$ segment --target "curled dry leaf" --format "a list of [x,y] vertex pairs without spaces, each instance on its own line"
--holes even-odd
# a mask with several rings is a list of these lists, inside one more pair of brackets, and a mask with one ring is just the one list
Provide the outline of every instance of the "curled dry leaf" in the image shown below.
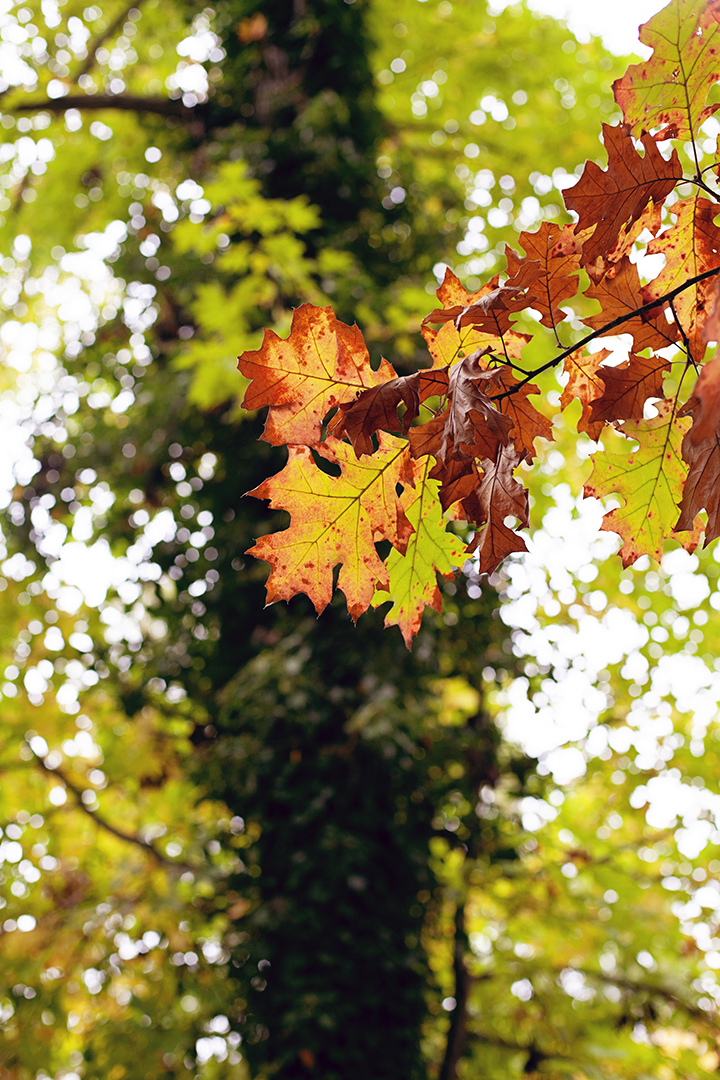
[[477,552],[478,562],[478,573],[492,573],[511,552],[528,550],[524,539],[505,524],[505,519],[510,516],[519,519],[521,528],[529,525],[529,510],[528,493],[513,475],[513,471],[524,458],[524,454],[513,447],[500,447],[494,459],[482,459],[483,474],[477,494],[476,518],[485,522],[484,527],[476,533],[469,548],[469,552]]
[[[341,404],[337,414],[330,425],[330,431],[337,438],[348,436],[358,455],[373,453],[372,435],[379,430],[406,432],[419,413],[420,403],[431,397],[444,395],[448,389],[448,370],[429,369],[416,372],[411,375],[393,379],[379,386],[362,392],[355,401]],[[402,403],[406,406],[401,420],[398,416],[398,409]]]
[[689,466],[689,473],[684,486],[679,518],[676,529],[682,531],[692,529],[697,514],[703,510],[707,511],[708,519],[705,542],[709,543],[720,535],[720,354],[702,368],[691,397],[682,409],[682,415],[692,414],[692,426],[682,440],[682,456]]

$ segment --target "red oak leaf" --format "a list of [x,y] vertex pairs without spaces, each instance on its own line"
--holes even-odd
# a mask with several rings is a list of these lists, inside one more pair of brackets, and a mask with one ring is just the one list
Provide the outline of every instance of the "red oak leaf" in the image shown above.
[[617,366],[600,368],[597,373],[604,383],[604,388],[601,395],[590,403],[590,421],[602,421],[611,423],[617,420],[642,420],[644,403],[649,398],[663,398],[663,375],[670,370],[670,362],[663,357],[655,356],[648,358],[631,354],[627,361]]
[[270,407],[262,438],[273,445],[292,444],[313,446],[320,440],[323,419],[333,407],[352,400],[364,389],[381,385],[396,376],[393,369],[384,359],[377,371],[373,371],[362,335],[357,326],[350,327],[336,319],[331,307],[319,308],[306,303],[294,311],[290,336],[283,340],[271,330],[267,330],[260,350],[244,352],[237,364],[243,374],[252,380],[244,398],[243,407],[249,410]]
[[603,138],[608,154],[608,168],[604,171],[593,161],[587,161],[583,173],[576,185],[564,191],[564,200],[567,207],[579,215],[578,230],[584,230],[594,225],[594,231],[583,244],[582,259],[583,265],[594,262],[616,246],[623,228],[638,221],[650,201],[660,205],[682,177],[682,170],[676,149],[669,161],[665,160],[650,135],[645,132],[641,139],[645,152],[643,157],[639,154],[631,137],[623,128],[603,124]]

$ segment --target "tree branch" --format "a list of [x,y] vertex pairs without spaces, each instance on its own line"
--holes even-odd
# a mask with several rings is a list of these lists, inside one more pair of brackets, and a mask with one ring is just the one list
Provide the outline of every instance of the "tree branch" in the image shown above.
[[438,1080],[456,1080],[458,1064],[463,1053],[467,1037],[467,1003],[472,980],[465,963],[465,955],[467,947],[467,935],[465,927],[465,906],[458,897],[455,916],[455,931],[453,955],[453,967],[455,979],[455,1007],[451,1014],[444,1057],[439,1074]]
[[600,337],[605,336],[612,330],[618,328],[631,319],[642,315],[659,306],[671,303],[674,298],[689,288],[698,283],[720,273],[720,266],[692,278],[656,300],[647,303],[609,322],[599,329],[594,331],[571,346],[565,349],[553,359],[540,366],[524,379],[508,390],[494,396],[491,400],[500,400],[516,393],[539,374],[559,364],[563,359],[579,349],[583,348],[590,342]]
[[180,99],[161,98],[137,95],[123,95],[101,94],[89,95],[84,93],[67,95],[60,98],[22,104],[16,106],[10,110],[17,113],[43,111],[59,113],[71,108],[82,110],[93,110],[116,109],[139,112],[149,112],[164,116],[176,116],[187,120],[198,118],[198,110],[201,106],[190,108],[184,105]]
[[36,755],[36,760],[40,767],[49,775],[57,776],[65,786],[74,796],[77,808],[87,815],[99,826],[121,841],[133,844],[152,856],[157,861],[161,864],[175,869],[190,870],[194,869],[185,864],[169,859],[160,852],[150,843],[142,840],[139,836],[125,832],[117,828],[101,816],[87,807],[83,801],[82,796],[84,792],[71,781],[64,772],[57,768],[53,769],[48,766],[42,758]]

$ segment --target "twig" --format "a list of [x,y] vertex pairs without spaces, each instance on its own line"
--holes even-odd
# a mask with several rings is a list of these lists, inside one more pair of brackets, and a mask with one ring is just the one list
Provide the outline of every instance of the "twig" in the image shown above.
[[675,297],[694,285],[720,273],[720,266],[692,278],[668,293],[631,311],[616,318],[561,352],[553,359],[542,365],[510,389],[493,396],[492,400],[500,400],[516,393],[532,379],[539,374],[557,365],[566,357],[599,337],[606,336],[609,331],[619,327],[634,317],[641,315],[657,307],[671,302]]
[[689,340],[682,324],[680,320],[672,298],[669,302],[669,306],[681,335],[685,349],[687,358],[690,363],[692,363],[697,372],[697,363],[696,363],[691,350]]
[[133,844],[152,856],[160,863],[174,869],[190,870],[197,869],[168,858],[161,853],[150,843],[133,834],[123,832],[94,811],[90,810],[83,801],[82,796],[85,792],[78,787],[59,769],[50,768],[41,757],[36,755],[36,760],[40,767],[49,775],[53,775],[58,777],[75,798],[77,808],[91,818],[94,822],[119,840]]
[[104,42],[113,36],[120,25],[124,23],[133,8],[139,9],[145,0],[133,0],[103,32],[98,35],[88,50],[88,55],[82,67],[72,79],[73,83],[77,83],[79,79],[91,69],[95,62],[97,50],[104,44]]

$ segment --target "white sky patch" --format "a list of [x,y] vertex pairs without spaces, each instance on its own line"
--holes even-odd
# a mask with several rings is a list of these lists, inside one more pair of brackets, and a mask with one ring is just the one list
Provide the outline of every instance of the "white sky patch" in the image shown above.
[[[661,0],[606,0],[602,3],[594,3],[589,0],[528,0],[528,7],[532,10],[566,21],[571,32],[581,41],[587,42],[592,35],[601,37],[606,48],[617,55],[627,55],[633,53],[647,59],[651,51],[640,44],[638,37],[638,26],[667,5]],[[491,0],[490,8],[491,14],[500,14],[514,0]]]

